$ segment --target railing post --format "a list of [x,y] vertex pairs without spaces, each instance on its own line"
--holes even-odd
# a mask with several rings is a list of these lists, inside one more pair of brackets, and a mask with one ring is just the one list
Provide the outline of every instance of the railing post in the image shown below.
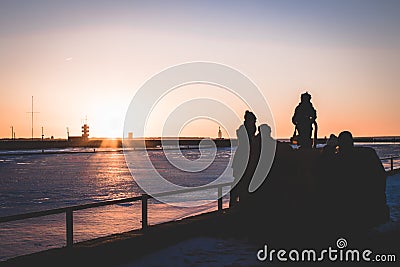
[[147,194],[143,194],[141,197],[142,211],[142,229],[146,229],[148,226],[148,214],[147,210],[148,210],[147,206],[148,202],[147,203],[148,197],[148,195]]
[[394,170],[393,157],[392,155],[390,159],[391,167],[391,171],[393,171]]
[[72,209],[68,209],[66,212],[66,235],[67,247],[72,247],[73,245],[73,211]]
[[223,206],[222,203],[223,205],[222,198],[222,186],[218,186],[218,210],[221,211],[222,211]]

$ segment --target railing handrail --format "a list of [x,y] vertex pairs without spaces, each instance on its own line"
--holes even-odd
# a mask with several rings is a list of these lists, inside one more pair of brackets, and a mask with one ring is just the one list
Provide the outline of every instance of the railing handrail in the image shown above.
[[383,160],[387,160],[400,158],[400,156],[390,156],[388,157],[380,158],[381,162]]
[[71,210],[74,211],[104,206],[122,203],[137,201],[141,200],[141,196],[137,196],[135,197],[125,198],[110,200],[96,202],[70,206],[52,209],[45,210],[26,213],[6,216],[0,218],[0,222],[6,222],[19,220],[39,217],[64,213]]
[[227,182],[225,183],[208,185],[192,188],[182,189],[173,191],[156,193],[152,195],[143,194],[139,196],[109,200],[96,202],[70,206],[58,208],[19,214],[0,217],[0,223],[20,220],[40,217],[64,213],[68,211],[75,211],[104,206],[113,205],[123,203],[131,202],[140,201],[144,195],[146,195],[148,199],[152,198],[186,193],[211,189],[221,187],[231,186],[234,182]]
[[153,194],[153,196],[149,196],[150,198],[159,197],[170,195],[174,195],[179,194],[188,193],[196,191],[199,191],[211,189],[220,187],[224,187],[232,185],[235,182],[224,182],[226,183],[214,184],[209,185],[183,189],[173,191],[157,193]]

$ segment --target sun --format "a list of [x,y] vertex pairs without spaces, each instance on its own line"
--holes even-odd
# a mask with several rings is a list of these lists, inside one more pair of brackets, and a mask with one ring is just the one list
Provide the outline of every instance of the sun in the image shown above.
[[[90,137],[107,138],[121,138],[123,135],[123,129],[125,114],[126,110],[124,106],[119,103],[109,104],[103,105],[98,105],[94,107],[92,112],[88,116],[88,122],[90,129]],[[108,103],[105,100],[104,103]]]

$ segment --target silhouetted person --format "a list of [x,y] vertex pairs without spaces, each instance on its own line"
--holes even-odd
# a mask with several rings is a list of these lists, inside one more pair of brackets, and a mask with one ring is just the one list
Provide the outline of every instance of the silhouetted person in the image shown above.
[[311,148],[312,144],[312,138],[311,140],[312,132],[312,125],[314,124],[317,117],[316,115],[316,111],[310,101],[312,96],[307,92],[301,95],[301,101],[297,107],[296,106],[295,112],[292,118],[292,123],[295,125],[298,132],[298,144],[303,148]]
[[348,154],[349,153],[354,152],[354,140],[352,135],[351,132],[347,131],[343,131],[339,134],[338,139],[338,144],[340,153],[344,153]]
[[250,150],[248,141],[248,137],[246,129],[244,125],[241,125],[236,131],[237,138],[238,142],[237,148],[233,158],[232,169],[233,167],[234,186],[230,192],[230,208],[236,207],[239,202],[239,188],[240,184],[238,183],[244,174],[246,168],[249,160],[249,156]]
[[249,188],[250,192],[255,192],[261,185],[265,179],[272,165],[274,159],[276,147],[276,140],[273,139],[271,135],[271,130],[270,126],[266,124],[261,124],[258,128],[259,133],[255,136],[253,148],[252,159],[254,159],[254,163],[250,162],[255,166],[255,171],[253,175],[253,179],[250,181]]
[[374,149],[366,147],[354,147],[352,133],[345,131],[339,134],[338,141],[339,150],[338,155],[339,164],[337,202],[338,205],[336,211],[339,218],[344,218],[346,219],[338,224],[346,230],[361,229],[359,230],[367,229],[385,222],[389,219],[389,215],[388,208],[386,204],[386,173],[379,158]]
[[326,143],[326,144],[323,148],[323,153],[326,154],[336,154],[338,145],[338,137],[336,135],[332,134],[331,134],[329,138]]
[[276,140],[272,138],[271,133],[271,128],[268,124],[263,124],[258,127],[259,133],[256,135],[254,145],[254,154],[257,161],[258,161],[257,172],[255,175],[259,175],[263,177],[263,178],[267,176],[271,166],[270,164],[273,162],[276,153],[271,153],[276,151]]
[[[338,161],[338,137],[332,133],[322,149],[317,166],[318,171],[317,186],[317,206],[319,211],[319,221],[324,229],[330,229],[334,227],[336,215],[340,211],[336,211],[338,206],[338,200],[337,200],[340,190],[343,185],[338,183],[338,177],[340,174],[338,170],[339,166]],[[329,225],[333,224],[333,226]]]
[[[317,207],[318,202],[317,198],[318,190],[318,160],[320,156],[320,151],[315,149],[297,149],[293,151],[293,165],[294,173],[290,178],[290,187],[289,189],[292,196],[291,211],[293,215],[297,218],[297,225],[304,228],[303,231],[308,230],[314,226],[315,220],[319,215],[319,211]],[[308,147],[311,148],[311,142]]]
[[230,194],[230,207],[234,207],[238,205],[239,201],[242,206],[248,198],[248,186],[254,172],[256,159],[254,144],[256,128],[256,116],[251,112],[247,110],[244,116],[244,123],[239,128],[236,132],[238,140],[238,146],[234,156],[232,166],[233,170],[233,174],[235,181],[235,186],[231,189]]
[[[258,165],[256,171],[265,176],[265,178],[260,187],[255,191],[251,197],[251,209],[256,217],[257,222],[262,223],[272,225],[282,227],[282,223],[287,223],[287,219],[289,214],[288,209],[288,202],[291,197],[288,193],[288,180],[293,174],[292,160],[291,156],[293,151],[292,147],[287,143],[279,142],[272,138],[270,125],[263,124],[258,127],[259,132],[256,137],[255,143],[260,155]],[[275,147],[275,153],[271,153],[272,147]],[[264,227],[260,227],[261,231]],[[272,165],[269,164],[272,160]]]

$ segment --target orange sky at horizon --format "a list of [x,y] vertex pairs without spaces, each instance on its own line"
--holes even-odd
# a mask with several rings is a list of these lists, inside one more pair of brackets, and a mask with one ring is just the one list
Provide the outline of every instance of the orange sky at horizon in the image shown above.
[[[171,66],[191,61],[210,61],[233,67],[249,77],[260,89],[269,104],[273,114],[278,138],[289,138],[295,129],[290,120],[303,92],[310,91],[317,112],[320,138],[348,130],[355,136],[400,136],[399,114],[400,84],[400,46],[399,19],[396,15],[400,5],[394,3],[390,8],[366,3],[364,13],[342,13],[349,8],[358,9],[355,2],[345,7],[338,4],[329,10],[313,4],[308,6],[317,12],[311,13],[305,6],[300,9],[284,3],[267,4],[260,2],[245,7],[235,3],[230,4],[228,10],[224,4],[188,4],[180,5],[172,3],[163,7],[122,1],[114,5],[102,1],[85,4],[72,1],[70,6],[43,1],[36,9],[14,3],[0,5],[0,62],[0,138],[10,138],[12,125],[18,138],[31,138],[31,99],[33,95],[35,104],[34,137],[39,138],[43,126],[45,137],[66,138],[68,126],[71,135],[80,135],[82,122],[86,116],[90,129],[90,137],[122,137],[125,114],[132,98],[140,86],[155,74]],[[217,136],[218,124],[206,121],[187,124],[181,134],[186,136]],[[211,88],[200,90],[186,93],[188,98],[214,94]],[[236,113],[244,112],[245,107],[232,99]],[[44,14],[40,6],[53,10],[54,14]],[[177,98],[169,97],[169,104],[172,108]],[[256,114],[262,123],[263,114]],[[337,16],[342,16],[340,22],[335,20]]]

